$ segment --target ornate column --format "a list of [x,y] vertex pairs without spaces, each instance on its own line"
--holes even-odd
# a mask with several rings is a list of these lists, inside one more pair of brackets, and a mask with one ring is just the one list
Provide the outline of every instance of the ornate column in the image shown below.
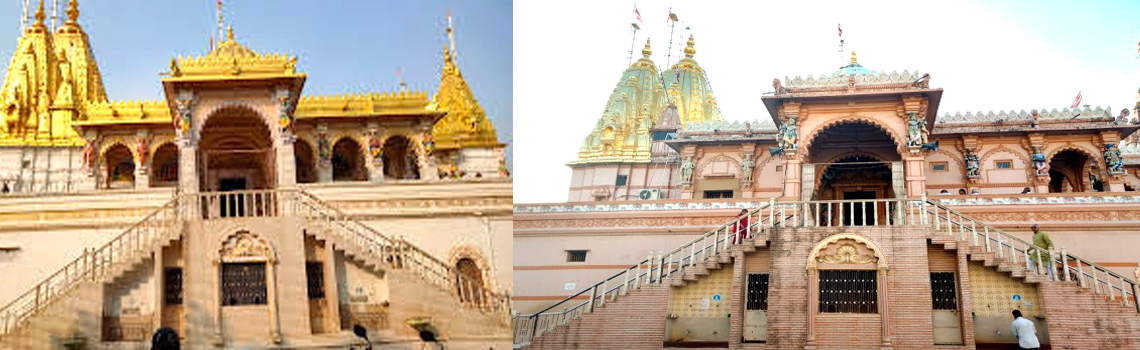
[[818,311],[818,287],[818,271],[817,267],[813,265],[809,265],[807,269],[808,287],[808,296],[807,311],[808,317],[806,326],[807,328],[807,338],[804,348],[806,350],[812,350],[816,349],[816,342],[814,329],[815,327],[815,317]]
[[331,162],[331,146],[328,134],[328,128],[327,124],[319,123],[316,128],[317,136],[317,150],[316,169],[319,183],[325,183],[332,182],[333,176]]
[[368,122],[367,127],[366,165],[368,172],[368,181],[374,183],[380,183],[384,182],[383,143],[384,136],[380,131],[377,122]]
[[[183,90],[177,92],[176,105],[176,114],[174,118],[174,123],[177,143],[179,147],[179,161],[178,172],[179,190],[183,193],[199,193],[199,185],[197,159],[198,136],[193,133],[193,112],[197,98],[193,90]],[[192,204],[189,208],[197,208]]]
[[434,142],[431,135],[431,125],[424,125],[420,127],[421,136],[415,138],[418,144],[415,148],[417,157],[417,164],[420,175],[420,179],[434,182],[439,180],[438,172],[434,156]]
[[979,148],[977,135],[964,135],[962,141],[962,147],[960,150],[963,154],[966,167],[965,173],[967,193],[974,189],[981,180],[980,173],[980,159],[977,153]]
[[294,150],[294,144],[296,140],[296,136],[293,131],[294,118],[292,114],[294,110],[294,103],[290,91],[284,88],[279,88],[274,95],[277,102],[277,111],[279,115],[279,130],[278,135],[275,141],[276,181],[276,187],[280,189],[291,189],[296,187],[296,166]]
[[679,179],[681,194],[680,199],[692,199],[694,190],[692,187],[693,180],[697,155],[696,154],[696,145],[688,144],[683,146],[680,155],[682,160],[680,168],[680,175]]
[[1121,192],[1125,191],[1123,178],[1126,173],[1123,167],[1123,159],[1119,147],[1120,139],[1119,132],[1114,130],[1100,131],[1100,139],[1103,144],[1103,158],[1107,172],[1106,182],[1108,186],[1106,190],[1110,192]]
[[150,155],[148,137],[148,130],[139,130],[136,135],[136,143],[135,150],[136,156],[135,179],[135,189],[144,189],[149,188],[149,165]]
[[99,181],[97,168],[98,148],[99,148],[98,135],[93,131],[88,130],[84,135],[86,143],[83,151],[82,160],[84,172],[83,183],[79,188],[84,189],[98,190]]
[[1029,133],[1027,139],[1027,143],[1023,144],[1030,153],[1034,176],[1034,193],[1048,193],[1048,186],[1050,179],[1048,172],[1048,166],[1044,152],[1046,145],[1045,137],[1043,133]]
[[907,196],[915,198],[925,195],[925,155],[923,151],[931,146],[928,137],[929,128],[926,122],[927,110],[927,102],[925,98],[920,96],[907,96],[902,99],[907,127],[906,151],[902,156],[905,165]]
[[755,152],[755,143],[746,143],[742,145],[741,178],[741,198],[751,198],[753,195],[753,184],[754,180],[753,175],[756,165],[754,160]]
[[800,118],[800,102],[786,102],[782,107],[779,117],[782,122],[777,139],[778,144],[783,150],[784,181],[783,192],[781,199],[788,200],[798,200],[802,198],[803,183],[804,179],[802,167],[803,161],[807,154],[806,150],[801,152],[799,148],[798,136],[800,132],[798,122]]

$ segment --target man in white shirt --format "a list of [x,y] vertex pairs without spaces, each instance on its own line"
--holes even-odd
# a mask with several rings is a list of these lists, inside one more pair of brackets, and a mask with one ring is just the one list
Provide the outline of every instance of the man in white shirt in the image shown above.
[[1026,350],[1039,349],[1040,345],[1038,338],[1037,338],[1034,324],[1030,320],[1023,318],[1020,310],[1013,310],[1013,314],[1015,318],[1011,325],[1011,333],[1018,339],[1019,349]]

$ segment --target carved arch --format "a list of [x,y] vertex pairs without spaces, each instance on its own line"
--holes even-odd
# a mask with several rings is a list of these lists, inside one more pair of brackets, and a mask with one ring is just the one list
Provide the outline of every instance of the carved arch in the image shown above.
[[806,268],[810,271],[818,270],[818,260],[820,257],[820,253],[830,246],[843,241],[853,241],[866,247],[872,254],[877,269],[885,272],[888,268],[886,258],[881,250],[874,242],[867,238],[857,234],[846,233],[833,235],[822,240],[812,249],[808,256]]
[[[191,131],[195,140],[200,140],[202,130],[210,118],[214,117],[218,113],[228,109],[245,110],[254,114],[268,130],[271,139],[277,139],[280,132],[276,118],[264,113],[262,108],[259,108],[257,103],[247,100],[228,100],[215,105],[208,109],[201,111],[200,118],[194,118],[193,127]],[[199,115],[195,112],[195,117]]]
[[1072,150],[1086,155],[1097,167],[1103,171],[1107,169],[1103,162],[1103,154],[1099,154],[1084,147],[1076,145],[1069,144],[1060,146],[1049,152],[1046,157],[1046,164],[1047,170],[1051,167],[1050,165],[1053,157],[1058,153],[1068,150]]
[[807,157],[811,147],[820,133],[834,126],[850,123],[864,123],[878,128],[886,133],[896,145],[896,150],[900,156],[906,152],[904,138],[899,136],[897,132],[893,130],[887,125],[876,119],[852,114],[851,115],[830,120],[822,124],[800,139],[801,144],[797,148]]
[[276,262],[276,253],[272,245],[263,238],[247,229],[235,229],[231,234],[222,236],[218,243],[217,248],[218,255],[215,258],[215,263],[234,262],[266,262],[272,264]]
[[708,166],[714,162],[722,160],[726,160],[731,162],[729,172],[734,174],[738,177],[743,176],[740,173],[740,161],[722,153],[712,157],[704,157],[697,163],[699,164],[696,168],[698,171],[694,173],[694,177],[705,174],[705,171]]
[[[823,168],[817,171],[813,180],[816,185],[821,184],[822,177],[833,164],[844,158],[856,156],[864,156],[874,158],[889,164],[888,165],[888,169],[890,167],[889,163],[884,156],[867,151],[851,151],[835,156],[828,160]],[[817,187],[816,192],[820,191]]]

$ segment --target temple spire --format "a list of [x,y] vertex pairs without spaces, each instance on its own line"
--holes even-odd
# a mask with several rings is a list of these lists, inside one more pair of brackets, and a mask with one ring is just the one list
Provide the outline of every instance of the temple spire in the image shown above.
[[234,41],[234,37],[232,25],[231,25],[227,27],[227,34],[226,32],[227,37],[227,41]]
[[68,5],[68,9],[66,10],[66,14],[68,18],[66,23],[77,23],[79,15],[78,6],[77,0],[70,0]]
[[696,51],[694,45],[695,47],[695,42],[692,34],[690,36],[687,42],[687,46],[684,50],[684,52],[686,56],[686,58],[691,58],[695,55]]
[[856,52],[854,49],[851,54],[851,63],[857,63],[856,56]]
[[447,27],[446,32],[448,37],[448,41],[450,46],[449,50],[452,50],[451,55],[453,56],[452,60],[457,60],[457,51],[455,43],[453,25],[452,21],[452,17],[449,10],[447,17]]
[[40,0],[38,8],[35,14],[35,18],[37,22],[35,23],[34,27],[38,29],[42,29],[46,28],[44,22],[46,17],[44,11],[44,0]]
[[642,50],[643,58],[648,59],[651,55],[652,53],[650,45],[650,39],[647,38],[647,40],[644,49]]

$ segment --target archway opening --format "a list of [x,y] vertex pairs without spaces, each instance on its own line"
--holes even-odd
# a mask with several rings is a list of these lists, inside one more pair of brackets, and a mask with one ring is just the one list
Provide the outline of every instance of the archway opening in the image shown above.
[[474,302],[478,303],[482,301],[483,289],[483,281],[482,272],[478,265],[473,259],[467,258],[463,258],[458,260],[455,267],[457,273],[460,277],[458,280],[458,293],[462,301],[467,302]]
[[810,166],[814,166],[815,175],[812,199],[821,200],[847,200],[893,198],[895,193],[890,162],[901,160],[894,139],[882,129],[866,122],[852,121],[831,126],[819,133],[809,146]]
[[263,119],[257,112],[245,107],[230,107],[217,110],[210,116],[201,130],[199,175],[201,188],[208,191],[225,191],[272,188],[276,186],[274,154],[270,131]]
[[297,183],[314,183],[318,181],[315,167],[314,154],[312,147],[306,142],[302,140],[296,140],[294,144],[294,153],[296,176]]
[[177,186],[178,180],[178,166],[179,161],[178,148],[172,143],[165,143],[156,149],[152,158],[150,182],[151,187],[172,187]]
[[364,165],[364,155],[362,147],[354,140],[350,138],[342,138],[333,145],[331,162],[333,169],[333,181],[367,181],[367,170]]
[[420,176],[415,153],[415,148],[410,139],[403,136],[393,136],[386,140],[383,147],[383,158],[385,177],[392,179],[419,179]]
[[103,158],[104,160],[106,181],[105,187],[109,189],[123,189],[134,188],[135,174],[135,163],[133,155],[129,149],[124,145],[120,144],[115,144],[105,151]]
[[1093,163],[1088,155],[1079,151],[1070,149],[1058,152],[1050,159],[1049,166],[1049,172],[1050,178],[1049,191],[1053,193],[1092,191],[1097,186],[1100,181],[1097,174],[1090,170]]

